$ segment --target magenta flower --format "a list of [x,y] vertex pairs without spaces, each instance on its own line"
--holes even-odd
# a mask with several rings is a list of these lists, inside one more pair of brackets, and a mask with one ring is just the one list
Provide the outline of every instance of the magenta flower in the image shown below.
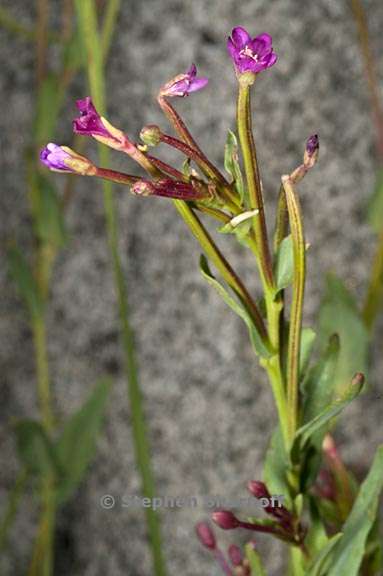
[[307,140],[306,145],[306,150],[307,154],[311,157],[316,153],[319,148],[319,138],[317,134],[316,134],[314,135],[313,135]]
[[78,154],[68,147],[59,145],[52,143],[48,143],[46,147],[40,151],[40,161],[52,171],[63,172],[70,172],[82,175],[93,175],[96,171],[96,167],[86,158]]
[[172,97],[176,96],[180,97],[184,97],[191,93],[199,90],[205,87],[208,82],[208,78],[204,77],[197,78],[197,68],[193,63],[187,73],[178,75],[163,86],[160,91],[160,96],[165,96]]
[[232,37],[228,37],[227,47],[236,69],[238,73],[251,72],[255,74],[272,66],[277,60],[277,55],[273,52],[272,45],[272,37],[266,33],[261,34],[253,39],[243,27],[237,27],[232,30]]
[[130,143],[124,133],[113,126],[103,117],[99,115],[90,97],[85,98],[77,101],[76,105],[80,112],[80,117],[75,119],[73,122],[73,128],[74,132],[82,135],[91,136],[97,140],[111,147],[120,150]]

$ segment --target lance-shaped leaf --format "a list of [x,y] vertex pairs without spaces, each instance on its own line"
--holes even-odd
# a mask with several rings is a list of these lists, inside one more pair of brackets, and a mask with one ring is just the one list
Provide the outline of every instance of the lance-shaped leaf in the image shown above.
[[324,356],[309,372],[302,385],[303,401],[303,422],[307,423],[314,419],[320,413],[330,404],[335,392],[334,387],[334,378],[336,371],[340,350],[339,339],[337,335],[333,335],[330,339],[329,344]]
[[63,479],[58,488],[57,497],[59,502],[62,503],[68,499],[77,487],[84,475],[88,466],[96,451],[97,439],[100,431],[111,386],[110,380],[103,380],[98,383],[87,402],[73,415],[66,421],[61,435],[56,444],[55,450],[58,458],[65,472]]
[[10,273],[17,285],[19,291],[24,300],[27,307],[32,317],[39,317],[43,312],[43,302],[39,292],[37,284],[28,264],[20,250],[15,245],[8,251],[8,258]]
[[276,293],[288,287],[293,282],[294,266],[293,243],[291,234],[283,239],[279,246],[275,263],[274,270],[276,289]]
[[15,427],[18,454],[22,462],[28,471],[35,475],[42,477],[48,473],[53,473],[56,477],[62,474],[62,470],[54,450],[54,445],[40,422],[32,420],[24,420],[17,423]]
[[263,472],[264,481],[270,493],[275,495],[279,494],[284,496],[286,507],[291,507],[290,489],[287,478],[287,474],[290,467],[290,463],[285,449],[284,442],[280,427],[278,426],[273,433],[268,447],[266,453]]
[[327,284],[324,298],[321,305],[319,316],[319,339],[323,349],[327,346],[329,338],[335,333],[339,335],[340,345],[340,350],[334,385],[337,393],[341,393],[343,388],[356,372],[367,373],[367,354],[369,337],[367,330],[362,320],[354,299],[342,282],[342,281],[330,274],[327,279]]
[[299,447],[301,451],[305,445],[314,434],[322,429],[336,416],[354,400],[360,393],[363,387],[364,382],[364,378],[362,374],[358,373],[353,378],[348,388],[337,399],[332,402],[310,421],[298,429],[295,435],[294,442],[293,453]]
[[306,576],[326,576],[328,572],[328,566],[331,559],[331,554],[335,546],[343,536],[342,532],[337,534],[330,538],[328,541],[315,557],[308,569]]
[[383,445],[378,448],[371,468],[366,478],[362,484],[350,514],[342,529],[343,535],[335,545],[332,551],[331,558],[331,562],[326,576],[358,576],[360,567],[362,563],[368,536],[375,522],[379,501],[379,497],[383,487]]
[[244,321],[248,328],[252,344],[257,354],[264,358],[271,358],[271,352],[265,345],[248,311],[243,303],[238,299],[236,299],[229,294],[222,284],[215,278],[210,269],[206,257],[201,254],[200,261],[200,270],[203,276],[211,286],[213,286],[215,289],[230,308]]
[[238,153],[238,144],[237,139],[234,133],[229,129],[225,147],[224,162],[225,169],[232,177],[235,188],[240,198],[242,204],[243,200],[244,202],[245,189],[242,175],[239,162]]

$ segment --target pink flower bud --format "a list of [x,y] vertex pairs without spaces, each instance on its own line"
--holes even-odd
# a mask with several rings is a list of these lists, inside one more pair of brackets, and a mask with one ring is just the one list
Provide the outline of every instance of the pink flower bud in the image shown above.
[[216,541],[215,536],[213,532],[208,523],[204,522],[199,522],[196,526],[196,533],[199,540],[203,546],[209,549],[214,550],[216,549]]
[[228,551],[228,555],[231,561],[234,566],[240,566],[242,565],[243,557],[242,552],[239,547],[233,544],[229,546]]
[[217,511],[212,514],[212,521],[216,524],[221,528],[225,530],[234,529],[240,526],[241,524],[240,522],[231,511]]
[[270,498],[270,494],[266,486],[263,482],[259,481],[249,481],[247,485],[247,487],[249,491],[254,497],[258,499],[265,498]]

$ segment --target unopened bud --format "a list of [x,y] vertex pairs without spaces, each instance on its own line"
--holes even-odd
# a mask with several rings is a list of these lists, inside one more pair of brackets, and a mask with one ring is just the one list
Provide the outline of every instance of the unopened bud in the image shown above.
[[234,566],[238,566],[242,565],[243,559],[242,551],[241,551],[239,547],[233,544],[229,546],[228,551],[228,555],[230,559],[230,560]]
[[304,156],[304,164],[306,168],[310,168],[314,166],[318,159],[319,153],[319,138],[317,134],[310,137],[307,141]]
[[140,138],[146,145],[151,146],[156,146],[160,143],[161,139],[161,131],[159,127],[155,125],[149,125],[143,127],[140,133]]
[[231,511],[217,511],[212,514],[212,521],[216,524],[221,528],[225,530],[234,529],[240,526],[240,522]]
[[247,487],[249,491],[254,497],[258,499],[265,498],[270,498],[270,494],[266,486],[263,482],[259,481],[249,481],[247,485]]
[[214,534],[211,528],[207,522],[201,522],[196,525],[196,533],[199,540],[203,546],[209,549],[214,550],[216,549],[216,539]]

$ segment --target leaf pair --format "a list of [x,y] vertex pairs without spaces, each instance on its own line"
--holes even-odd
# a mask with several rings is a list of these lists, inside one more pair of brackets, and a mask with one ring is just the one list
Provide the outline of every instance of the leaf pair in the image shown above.
[[54,440],[50,438],[41,424],[37,421],[25,420],[16,425],[16,436],[19,455],[24,465],[31,473],[39,478],[43,477],[48,473],[52,474],[56,480],[56,497],[59,504],[64,503],[73,493],[82,479],[90,462],[95,454],[97,438],[100,430],[111,385],[110,380],[102,380],[96,386],[90,397],[80,409],[67,420],[58,439]]

